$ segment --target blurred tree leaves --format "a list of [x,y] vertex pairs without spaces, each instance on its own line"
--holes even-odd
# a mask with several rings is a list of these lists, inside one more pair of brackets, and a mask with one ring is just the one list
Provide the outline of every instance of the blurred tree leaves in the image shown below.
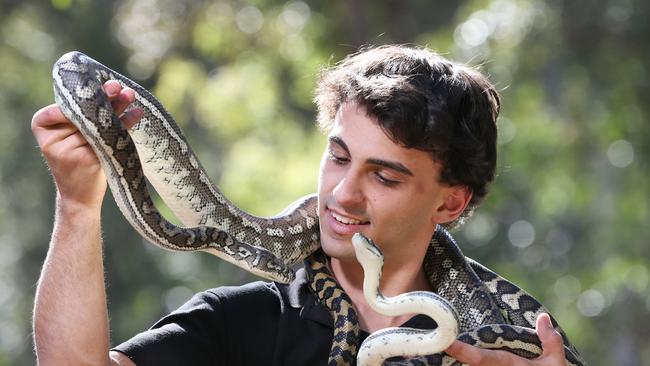
[[[519,284],[546,303],[591,365],[650,365],[647,318],[650,311],[650,249],[647,244],[649,211],[648,79],[650,3],[640,0],[563,1],[553,0],[482,0],[435,2],[408,0],[321,2],[281,1],[125,0],[116,1],[56,0],[48,1],[0,1],[0,146],[0,365],[33,364],[30,324],[34,287],[47,247],[53,214],[53,186],[28,127],[32,113],[52,101],[50,69],[57,56],[76,48],[142,83],[156,94],[176,118],[207,170],[234,202],[259,215],[273,215],[297,198],[315,190],[319,157],[325,141],[313,124],[312,92],[320,67],[332,64],[361,45],[404,42],[429,46],[458,61],[480,66],[503,92],[503,107],[499,123],[499,174],[485,205],[456,236],[465,252]],[[119,342],[143,329],[201,289],[253,280],[252,276],[206,254],[170,254],[145,243],[128,227],[109,197],[103,216],[113,342]]]

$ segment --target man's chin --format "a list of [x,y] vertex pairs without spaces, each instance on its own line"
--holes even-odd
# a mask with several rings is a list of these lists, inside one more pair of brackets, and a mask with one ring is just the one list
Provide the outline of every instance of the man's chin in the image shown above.
[[334,240],[331,239],[327,240],[322,240],[321,243],[322,248],[326,255],[330,257],[345,261],[356,260],[356,256],[351,242],[350,240],[345,241],[343,240]]

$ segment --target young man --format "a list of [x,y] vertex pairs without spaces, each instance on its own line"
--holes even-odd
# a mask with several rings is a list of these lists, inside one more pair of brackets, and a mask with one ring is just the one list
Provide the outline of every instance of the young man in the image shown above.
[[[364,334],[390,326],[406,325],[431,329],[434,322],[421,316],[384,317],[370,309],[362,293],[363,272],[356,259],[349,239],[358,231],[373,239],[385,253],[382,291],[389,296],[413,290],[432,290],[422,268],[424,255],[437,225],[457,223],[481,202],[494,175],[496,156],[496,119],[500,103],[494,87],[479,73],[452,63],[427,50],[392,46],[372,49],[351,56],[322,76],[317,93],[320,126],[328,133],[328,144],[321,162],[318,192],[321,244],[330,261],[332,273],[353,302]],[[89,364],[142,365],[207,364],[244,365],[248,364],[313,365],[326,363],[332,341],[333,323],[328,313],[308,289],[304,270],[290,286],[258,282],[238,287],[220,288],[203,292],[144,332],[110,351],[100,232],[100,210],[107,183],[94,154],[81,135],[53,104],[35,113],[31,126],[53,175],[57,189],[56,217],[51,243],[38,286],[34,314],[34,328],[37,356],[41,364]],[[526,360],[501,351],[487,351],[457,341],[445,352],[470,365],[565,365],[561,337],[552,327],[545,313],[537,319],[538,331],[545,353],[537,360]],[[133,90],[123,89],[115,82],[107,82],[104,86],[117,112],[121,114],[134,99]],[[133,109],[121,118],[127,127],[134,126],[142,112]]]

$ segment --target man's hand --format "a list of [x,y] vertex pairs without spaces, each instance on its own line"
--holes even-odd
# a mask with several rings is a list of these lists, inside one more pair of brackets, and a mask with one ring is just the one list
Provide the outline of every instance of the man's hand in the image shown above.
[[543,352],[541,356],[533,360],[526,359],[505,351],[497,350],[488,350],[469,345],[458,340],[453,343],[445,352],[452,357],[472,366],[563,366],[566,364],[562,338],[560,334],[553,328],[550,318],[548,314],[543,313],[539,315],[536,321],[536,331],[542,343]]
[[[106,180],[96,155],[78,130],[63,114],[56,104],[52,104],[41,109],[34,114],[31,124],[33,133],[49,166],[57,187],[58,199],[61,204],[97,209],[101,204],[106,188]],[[134,101],[134,90],[127,88],[123,89],[117,81],[109,81],[104,84],[104,88],[108,95],[113,107],[117,114],[123,114],[121,120],[127,128],[131,127],[138,121],[142,114],[142,110],[134,109],[124,114],[125,109]]]

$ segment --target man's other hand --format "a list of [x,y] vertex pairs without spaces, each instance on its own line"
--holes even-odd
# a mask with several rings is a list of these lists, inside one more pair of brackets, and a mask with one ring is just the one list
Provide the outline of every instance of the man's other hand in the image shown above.
[[529,360],[515,355],[506,351],[481,349],[456,340],[445,352],[452,357],[472,366],[563,366],[566,364],[563,344],[561,335],[553,328],[550,318],[548,314],[543,313],[538,316],[536,323],[536,331],[542,343],[543,352],[541,356],[533,360]]

